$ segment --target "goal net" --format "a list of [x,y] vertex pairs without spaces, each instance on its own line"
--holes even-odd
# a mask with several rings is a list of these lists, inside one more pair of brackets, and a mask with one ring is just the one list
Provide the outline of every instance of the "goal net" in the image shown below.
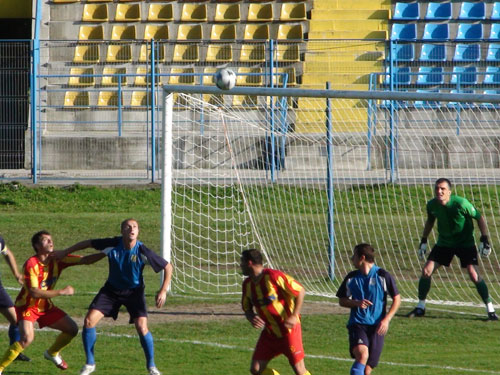
[[[453,192],[470,200],[486,218],[493,250],[491,257],[478,260],[480,272],[487,283],[494,302],[499,304],[499,210],[500,154],[499,105],[497,96],[436,94],[359,93],[327,97],[324,90],[308,96],[313,90],[236,88],[225,92],[212,87],[172,87],[164,86],[164,161],[167,172],[164,176],[164,249],[177,269],[172,291],[190,294],[239,294],[242,280],[239,264],[241,251],[255,246],[264,252],[267,266],[280,269],[292,275],[304,284],[309,295],[333,297],[344,276],[353,269],[350,259],[354,245],[366,241],[376,248],[376,264],[391,272],[396,278],[404,301],[417,300],[417,285],[423,263],[416,256],[426,216],[426,202],[434,196],[433,181],[443,176],[453,182]],[[449,268],[442,267],[434,275],[428,302],[479,306],[483,303],[456,258]],[[429,238],[430,247],[436,242],[435,227]],[[477,242],[480,234],[475,223]]]

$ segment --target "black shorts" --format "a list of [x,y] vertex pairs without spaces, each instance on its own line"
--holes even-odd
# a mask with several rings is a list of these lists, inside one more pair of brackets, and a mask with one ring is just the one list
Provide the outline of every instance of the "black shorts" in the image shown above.
[[139,287],[132,289],[119,290],[111,287],[107,282],[100,290],[89,307],[89,309],[94,309],[103,313],[105,317],[111,317],[116,321],[121,305],[125,306],[130,316],[129,323],[133,323],[136,318],[143,317],[147,317],[147,309],[144,291],[144,286]]
[[378,364],[379,360],[384,344],[384,336],[376,334],[377,326],[375,325],[368,325],[354,324],[348,327],[350,351],[351,357],[354,358],[353,352],[353,348],[358,345],[364,345],[368,347],[369,353],[369,357],[367,363],[368,366],[375,368]]
[[469,265],[478,265],[478,254],[477,249],[475,246],[464,248],[455,248],[443,247],[435,245],[429,255],[428,259],[436,262],[444,266],[448,267],[452,260],[455,255],[460,259],[460,264],[462,268],[466,268]]
[[7,308],[14,307],[13,301],[12,300],[9,295],[6,291],[1,283],[0,284],[0,308]]

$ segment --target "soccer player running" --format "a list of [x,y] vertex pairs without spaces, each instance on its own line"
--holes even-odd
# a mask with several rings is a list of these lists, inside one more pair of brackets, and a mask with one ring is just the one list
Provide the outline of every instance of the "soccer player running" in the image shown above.
[[40,231],[33,235],[31,242],[36,254],[28,259],[23,266],[24,285],[16,299],[15,306],[20,333],[20,339],[12,344],[0,360],[0,375],[3,371],[27,346],[31,344],[35,336],[34,323],[38,322],[40,328],[47,327],[61,331],[53,344],[44,353],[44,358],[54,363],[59,369],[64,370],[69,368],[60,355],[61,350],[67,346],[78,333],[78,328],[76,324],[65,312],[54,305],[51,299],[58,296],[68,296],[74,294],[74,289],[69,285],[61,289],[55,289],[55,285],[64,269],[71,266],[88,264],[92,264],[103,257],[98,254],[84,257],[68,256],[59,260],[50,256],[53,252],[53,239],[48,231]]
[[147,309],[144,290],[143,271],[145,264],[150,264],[155,272],[165,271],[162,286],[156,297],[156,305],[159,309],[164,305],[172,274],[172,265],[148,248],[138,240],[139,230],[139,223],[134,219],[126,219],[121,224],[121,236],[110,238],[86,240],[78,243],[61,252],[62,255],[90,247],[99,250],[108,257],[109,265],[109,273],[107,281],[93,300],[84,321],[84,327],[82,333],[83,344],[86,356],[86,363],[80,371],[80,375],[88,375],[95,371],[94,346],[96,342],[96,326],[103,317],[111,317],[116,320],[120,306],[125,306],[130,316],[130,323],[134,322],[146,359],[146,366],[150,375],[161,375],[155,364],[153,338],[147,324]]
[[427,248],[427,239],[437,219],[438,227],[438,239],[422,269],[422,273],[418,286],[418,295],[419,301],[416,307],[406,316],[411,317],[421,317],[425,315],[425,302],[431,287],[431,278],[434,272],[442,265],[448,267],[455,254],[460,260],[461,267],[466,268],[470,278],[486,306],[488,319],[494,321],[498,320],[492,304],[487,285],[480,275],[477,269],[478,261],[478,252],[475,244],[473,218],[477,221],[479,229],[481,233],[479,251],[484,258],[491,254],[491,247],[488,239],[486,222],[480,213],[467,199],[452,194],[452,185],[449,179],[441,178],[435,182],[435,197],[427,202],[427,217],[418,251],[419,259],[424,260]]
[[[347,326],[349,334],[350,353],[355,360],[350,371],[350,375],[370,375],[373,368],[377,367],[384,343],[384,337],[388,331],[390,322],[398,310],[401,303],[401,298],[394,279],[389,272],[374,264],[375,250],[370,244],[362,243],[355,246],[351,260],[356,270],[349,273],[344,279],[337,292],[340,306],[350,308],[350,315]],[[390,310],[386,312],[388,294],[392,299]]]
[[256,249],[249,249],[242,252],[240,265],[244,276],[249,276],[243,281],[242,307],[248,321],[257,329],[263,329],[253,354],[250,371],[254,375],[265,375],[278,374],[275,370],[267,367],[270,360],[283,353],[287,358],[296,375],[310,375],[305,366],[300,317],[300,313],[305,295],[305,288],[290,276],[280,271],[263,267],[263,258],[261,252]]
[[[9,340],[9,346],[20,340],[20,334],[17,322],[16,312],[12,300],[4,288],[0,280],[0,312],[10,323],[8,332]],[[4,257],[12,273],[22,287],[24,278],[22,274],[19,273],[16,261],[14,255],[6,245],[5,241],[1,235],[0,238],[0,252]],[[28,357],[21,352],[16,359],[20,361],[31,361]]]

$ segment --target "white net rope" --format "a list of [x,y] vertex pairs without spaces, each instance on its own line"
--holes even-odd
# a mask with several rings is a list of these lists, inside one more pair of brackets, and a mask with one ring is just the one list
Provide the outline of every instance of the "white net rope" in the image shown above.
[[[239,294],[242,278],[239,267],[241,250],[255,246],[265,252],[267,265],[284,270],[303,282],[310,295],[334,296],[341,280],[353,268],[350,259],[354,245],[361,242],[371,243],[377,251],[376,263],[395,275],[404,300],[416,300],[418,282],[423,264],[417,257],[417,250],[426,217],[425,203],[434,196],[433,185],[436,178],[447,177],[454,183],[453,192],[470,200],[486,218],[493,250],[489,258],[479,260],[479,272],[486,281],[494,302],[499,302],[499,200],[500,137],[498,108],[491,104],[468,103],[404,102],[335,99],[331,100],[332,127],[331,150],[333,189],[333,279],[330,274],[327,173],[328,152],[325,119],[326,99],[249,97],[244,99],[228,96],[191,95],[176,94],[173,116],[173,197],[172,260],[177,271],[173,289],[183,293],[206,294]],[[481,306],[482,301],[456,258],[449,268],[441,267],[434,275],[428,302]],[[437,238],[435,227],[428,240],[431,248]],[[479,232],[475,223],[477,242]]]

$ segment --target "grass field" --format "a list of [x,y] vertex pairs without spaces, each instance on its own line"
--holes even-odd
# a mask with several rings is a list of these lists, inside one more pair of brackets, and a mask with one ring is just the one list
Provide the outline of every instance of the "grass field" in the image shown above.
[[[83,239],[119,234],[119,222],[128,217],[136,217],[141,225],[141,239],[153,249],[158,249],[160,234],[159,201],[160,193],[158,188],[101,188],[74,186],[63,188],[29,188],[14,184],[0,185],[0,232],[6,239],[21,265],[33,252],[29,243],[30,235],[43,228],[52,232],[57,248],[63,248]],[[238,306],[239,296],[209,297],[172,295],[162,310],[151,309],[150,328],[154,335],[157,367],[165,374],[195,375],[247,374],[251,353],[258,335],[241,314]],[[373,374],[416,374],[436,375],[455,374],[500,374],[500,359],[496,352],[500,327],[498,323],[484,322],[484,310],[429,306],[428,318],[409,320],[402,315],[412,307],[405,304],[392,323],[380,364]],[[352,362],[348,354],[346,329],[347,311],[338,308],[335,302],[308,296],[303,323],[306,364],[312,374],[348,374]],[[125,312],[117,322],[105,320],[98,327],[98,339],[96,347],[97,375],[146,374],[143,354],[133,326],[128,324]],[[55,303],[66,311],[81,325],[88,305],[108,275],[106,260],[94,265],[69,269],[64,272],[57,286],[74,285],[76,292],[75,296],[55,298]],[[25,351],[34,360],[30,363],[15,362],[3,374],[30,374],[45,375],[58,373],[51,363],[43,359],[42,354],[56,336],[55,332],[45,329],[36,331],[35,342]],[[85,360],[79,336],[62,354],[70,366],[67,374],[76,374]],[[148,304],[152,306],[159,279],[149,268],[145,270]],[[1,261],[0,266],[2,281],[14,298],[17,294],[15,284],[5,263]],[[292,374],[285,359],[280,357],[271,363],[282,374]],[[8,343],[5,320],[3,321],[0,342],[5,349]]]

